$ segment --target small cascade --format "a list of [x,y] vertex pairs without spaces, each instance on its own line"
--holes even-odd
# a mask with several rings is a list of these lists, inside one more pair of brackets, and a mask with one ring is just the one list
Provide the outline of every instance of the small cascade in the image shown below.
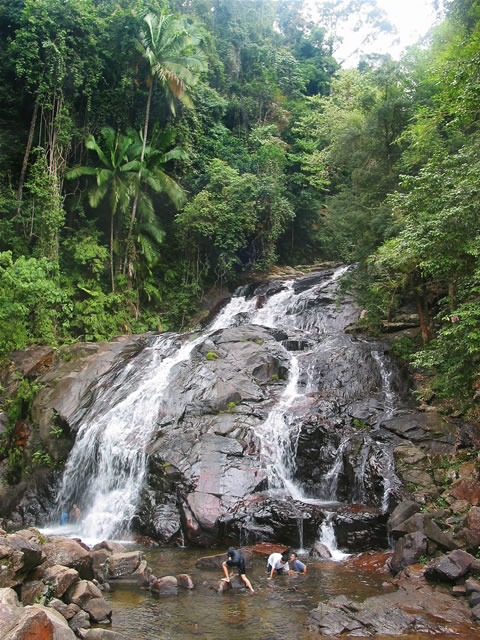
[[319,542],[326,546],[330,552],[331,556],[334,561],[340,561],[345,559],[350,556],[338,549],[333,522],[335,514],[334,512],[326,512],[326,517],[320,528],[320,533]]
[[388,419],[392,417],[394,413],[396,397],[392,387],[392,380],[393,372],[391,368],[387,366],[385,355],[377,350],[372,351],[372,355],[378,365],[382,382],[382,389],[384,396],[384,416]]
[[365,476],[367,463],[370,452],[369,441],[368,443],[365,438],[363,442],[360,446],[360,448],[355,465],[355,476],[354,487],[352,495],[352,502],[364,503],[365,499]]
[[210,323],[209,332],[213,332],[226,327],[230,326],[234,323],[235,319],[238,314],[247,315],[255,312],[256,306],[256,298],[252,298],[247,301],[244,295],[239,295],[237,296],[233,296],[230,301],[220,312],[216,318]]
[[350,437],[347,434],[340,443],[338,448],[332,465],[322,479],[322,483],[320,491],[321,495],[327,500],[335,501],[337,498],[338,482],[344,466],[344,453],[350,441]]
[[298,388],[298,382],[300,370],[298,356],[292,354],[290,364],[290,373],[288,382],[278,402],[270,412],[267,419],[258,433],[261,444],[262,454],[266,468],[269,488],[274,489],[286,489],[291,494],[289,490],[294,476],[295,468],[296,447],[301,424],[292,420],[291,408],[299,397]]
[[385,452],[384,461],[385,459],[385,472],[383,478],[383,486],[384,490],[381,508],[383,513],[387,513],[389,509],[391,496],[399,487],[400,483],[395,473],[395,467],[393,455],[388,452]]
[[297,518],[297,522],[299,537],[299,543],[297,553],[301,554],[305,553],[304,544],[304,518],[301,516]]
[[269,297],[261,308],[256,311],[250,321],[253,324],[260,325],[272,328],[278,328],[282,326],[285,320],[285,316],[288,311],[287,303],[291,300],[293,294],[294,280],[284,282],[284,288],[279,292]]

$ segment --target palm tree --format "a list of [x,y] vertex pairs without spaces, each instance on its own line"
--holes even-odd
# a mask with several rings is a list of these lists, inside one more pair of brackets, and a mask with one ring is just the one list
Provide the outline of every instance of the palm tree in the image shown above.
[[[200,72],[206,69],[205,59],[199,47],[201,40],[199,33],[199,28],[195,25],[187,25],[183,19],[170,15],[148,13],[144,19],[144,25],[140,32],[137,48],[149,65],[149,73],[147,80],[149,90],[147,100],[143,133],[143,140],[140,158],[140,165],[144,161],[147,139],[152,95],[155,82],[160,84],[171,113],[175,116],[177,99],[187,106],[192,106],[189,90],[196,84]],[[135,221],[138,201],[138,195],[136,195],[133,203],[129,229],[129,238]],[[139,172],[139,184],[142,179]]]
[[[145,145],[141,134],[130,129],[129,136],[133,142],[127,154],[133,159],[125,166],[130,170],[138,171],[136,179],[136,195],[142,228],[151,229],[155,227],[154,221],[155,217],[150,193],[165,193],[177,209],[184,204],[186,198],[184,190],[176,181],[165,173],[165,165],[172,160],[182,160],[187,158],[186,152],[177,147],[168,149],[174,141],[175,131],[161,131],[156,124],[149,144]],[[131,263],[129,259],[131,235],[133,231],[133,221],[128,230],[123,267],[123,273],[131,273]],[[158,244],[158,238],[164,238],[162,234],[149,234]],[[143,150],[144,154],[143,161],[137,159]]]
[[105,145],[103,150],[96,141],[94,135],[89,135],[86,141],[86,148],[95,151],[100,162],[100,166],[81,166],[71,169],[65,176],[69,179],[74,179],[84,175],[96,176],[96,183],[88,191],[90,207],[97,208],[107,197],[110,211],[110,264],[112,293],[115,289],[114,280],[114,263],[113,259],[114,247],[114,220],[118,210],[125,215],[134,191],[136,176],[136,171],[130,167],[130,160],[127,153],[133,143],[133,139],[118,132],[109,127],[104,127],[101,132]]

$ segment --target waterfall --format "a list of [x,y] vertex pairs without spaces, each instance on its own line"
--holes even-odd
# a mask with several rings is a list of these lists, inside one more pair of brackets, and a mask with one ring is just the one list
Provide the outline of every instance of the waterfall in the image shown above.
[[[150,348],[151,358],[145,369],[137,369],[137,380],[131,380],[130,366],[126,367],[122,377],[133,389],[101,415],[87,415],[78,432],[75,443],[66,466],[58,498],[59,505],[65,509],[75,502],[82,505],[83,516],[79,524],[79,534],[86,539],[107,539],[128,531],[130,519],[134,516],[140,492],[144,483],[146,467],[146,448],[156,424],[159,402],[166,389],[170,372],[175,365],[186,359],[201,338],[187,342],[173,355],[165,357],[175,338],[159,336]],[[79,487],[82,487],[82,496],[77,496]]]
[[[297,479],[297,449],[305,417],[309,415],[313,402],[306,394],[320,394],[322,390],[315,362],[327,363],[344,336],[350,346],[344,328],[351,323],[352,307],[339,310],[335,299],[337,281],[347,267],[303,279],[274,283],[275,293],[262,297],[263,305],[259,308],[257,296],[247,296],[248,289],[239,290],[204,331],[190,334],[167,334],[146,337],[148,345],[131,359],[119,362],[92,386],[90,402],[78,422],[76,439],[66,465],[58,495],[58,509],[69,512],[74,502],[81,508],[82,518],[69,532],[86,540],[114,538],[128,534],[131,521],[135,517],[146,482],[148,449],[159,432],[159,414],[165,414],[161,424],[180,424],[186,407],[170,399],[176,394],[169,385],[182,369],[199,362],[202,344],[216,339],[222,329],[244,325],[270,328],[272,336],[283,335],[275,345],[275,357],[289,364],[286,385],[257,386],[259,403],[269,402],[269,410],[262,424],[254,426],[259,445],[258,463],[266,470],[269,491],[303,503],[322,504],[338,501],[338,482],[344,470],[344,457],[351,442],[351,434],[340,440],[332,462],[312,497],[306,496]],[[381,374],[385,401],[384,415],[393,410],[393,393],[387,363],[380,353],[372,352]],[[355,479],[354,498],[362,501],[364,493],[362,472],[366,467],[370,450],[365,440],[358,459],[360,472]],[[393,460],[386,455],[384,463],[392,473],[383,479],[383,507],[387,508],[390,495],[395,488]],[[202,406],[202,398],[196,399],[194,380],[188,398],[189,406]],[[281,342],[294,348],[316,343],[311,350],[299,351],[288,350]],[[215,380],[215,370],[205,368],[206,374]],[[303,518],[298,529],[303,544]],[[264,403],[259,413],[265,415]]]
[[300,425],[293,423],[293,430],[290,429],[290,411],[299,395],[297,388],[299,373],[298,356],[291,356],[290,375],[286,386],[278,402],[269,414],[267,419],[258,434],[261,443],[262,453],[265,463],[270,488],[284,488],[289,489],[293,483],[292,479],[295,471],[295,464],[296,444]]
[[387,366],[385,355],[377,350],[372,351],[372,355],[378,365],[382,382],[382,389],[384,396],[384,414],[387,419],[393,416],[395,405],[395,394],[392,388],[392,369]]
[[333,522],[334,512],[326,512],[326,517],[320,528],[320,533],[319,542],[323,544],[327,547],[331,554],[332,559],[336,561],[340,561],[350,556],[338,549]]
[[[173,368],[188,359],[193,349],[214,331],[213,327],[206,334],[197,337],[187,336],[187,341],[179,348],[175,348],[178,335],[160,335],[142,352],[141,367],[138,362],[129,362],[118,374],[113,386],[90,407],[83,419],[65,468],[57,500],[59,510],[68,511],[75,502],[81,506],[82,517],[77,524],[69,528],[69,532],[88,540],[110,539],[128,533],[131,520],[135,514],[141,492],[144,486],[147,463],[146,448],[157,425],[158,409],[168,392],[168,381]],[[215,323],[215,329],[230,326],[243,303],[234,297]],[[122,399],[118,399],[114,392],[122,388]]]

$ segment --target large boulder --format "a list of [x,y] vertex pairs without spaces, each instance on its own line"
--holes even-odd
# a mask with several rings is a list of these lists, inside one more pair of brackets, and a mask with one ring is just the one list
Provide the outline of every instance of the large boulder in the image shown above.
[[0,588],[0,629],[3,638],[9,631],[15,627],[22,614],[22,608],[18,600],[17,594],[13,589],[7,588]]
[[85,605],[93,598],[102,598],[102,593],[94,583],[86,580],[80,580],[72,585],[67,591],[64,598],[67,603],[74,603],[82,609],[85,609]]
[[415,531],[417,532],[407,534],[397,541],[391,561],[391,569],[396,573],[397,573],[406,567],[417,563],[421,557],[425,555],[427,550],[427,538],[421,531]]
[[113,553],[107,558],[106,563],[107,579],[112,580],[119,579],[133,574],[138,568],[143,559],[143,554],[139,551],[131,551],[133,552],[117,553]]
[[88,580],[93,579],[92,558],[90,553],[76,540],[63,537],[50,537],[43,547],[46,558],[46,565],[52,567],[56,565],[60,565],[71,568],[76,570],[81,578]]
[[17,623],[6,635],[2,636],[5,640],[75,640],[75,635],[64,618],[57,612],[53,609],[44,607],[40,605],[26,606],[22,611]]
[[467,574],[475,558],[467,552],[460,550],[455,550],[435,561],[427,568],[425,575],[428,579],[444,581],[443,580],[454,582]]
[[56,598],[61,598],[64,594],[75,582],[79,581],[79,573],[74,569],[62,566],[63,565],[54,565],[54,566],[47,568],[44,574],[43,579],[44,582],[50,585]]

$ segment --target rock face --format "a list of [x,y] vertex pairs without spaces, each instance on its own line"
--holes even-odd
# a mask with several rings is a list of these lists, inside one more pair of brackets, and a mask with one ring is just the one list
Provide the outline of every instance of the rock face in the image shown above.
[[373,638],[387,636],[395,636],[412,633],[424,633],[430,635],[434,635],[447,631],[468,637],[469,633],[468,623],[472,618],[472,614],[467,604],[462,600],[456,600],[447,594],[435,590],[427,584],[421,573],[403,576],[398,582],[398,591],[380,596],[368,598],[363,603],[353,602],[344,596],[339,596],[326,603],[322,603],[309,614],[308,625],[310,630],[319,632],[323,637],[360,637]]
[[[292,280],[255,283],[239,291],[203,332],[183,335],[167,334],[123,337],[105,345],[75,345],[61,361],[48,354],[36,354],[43,366],[16,353],[16,365],[39,379],[45,386],[32,407],[43,438],[47,437],[54,411],[75,442],[62,479],[51,493],[34,517],[28,491],[9,503],[7,524],[31,524],[31,519],[44,520],[56,493],[65,508],[77,502],[87,521],[96,523],[98,488],[111,492],[101,508],[109,508],[110,535],[122,533],[126,526],[163,544],[253,543],[264,540],[297,542],[301,522],[305,545],[317,541],[328,510],[337,512],[331,519],[339,545],[357,551],[387,546],[386,512],[404,497],[402,482],[420,488],[425,495],[437,491],[428,456],[453,452],[459,441],[456,424],[440,416],[415,411],[407,402],[408,378],[389,353],[389,345],[347,333],[360,314],[349,299],[337,306],[336,280],[340,272],[331,269]],[[95,571],[106,580],[121,578],[124,563],[128,577],[138,557],[106,558],[100,549],[83,561],[80,549],[65,548],[60,558],[44,545],[49,566],[60,564],[78,571],[80,578],[90,581]],[[423,527],[426,538],[445,550],[457,546],[430,522]],[[289,483],[308,501],[295,500],[282,488]],[[459,479],[458,496],[468,495],[468,478]],[[142,567],[137,564],[138,580],[146,580]],[[119,498],[119,486],[130,491]],[[324,508],[322,501],[339,503]],[[464,534],[473,545],[474,534]]]

